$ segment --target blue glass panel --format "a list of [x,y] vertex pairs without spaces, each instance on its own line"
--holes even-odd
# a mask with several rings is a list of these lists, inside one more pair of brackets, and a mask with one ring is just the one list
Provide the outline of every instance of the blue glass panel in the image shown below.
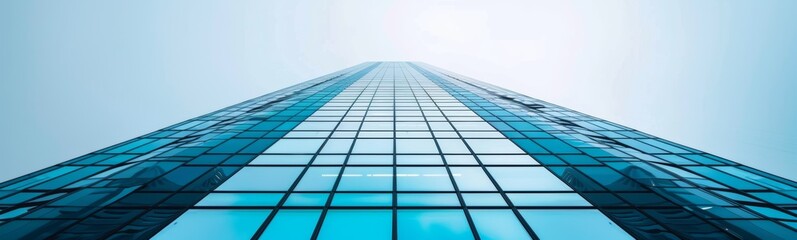
[[519,148],[511,141],[507,139],[465,139],[468,144],[476,154],[521,154],[525,152]]
[[297,191],[330,191],[338,177],[340,171],[340,167],[310,167],[305,173],[294,190]]
[[252,237],[257,229],[263,222],[272,210],[227,210],[193,209],[186,212],[167,226],[152,238],[155,239],[247,239]]
[[450,165],[478,165],[478,163],[475,158],[471,155],[445,155],[446,162]]
[[450,169],[460,191],[496,191],[494,184],[490,180],[481,167],[451,167]]
[[280,210],[270,222],[259,239],[310,239],[321,214],[321,210]]
[[352,240],[361,239],[365,240],[372,239],[392,239],[392,227],[393,223],[391,210],[329,210],[324,219],[318,238],[322,240],[330,240],[343,239]]
[[544,168],[540,167],[487,167],[488,170],[496,181],[504,191],[555,191],[559,190],[566,191],[571,191],[571,189],[554,175],[549,172]]
[[396,155],[396,164],[401,165],[443,165],[442,158],[438,155]]
[[346,155],[319,155],[314,159],[312,164],[315,165],[342,165],[346,158]]
[[390,167],[346,167],[340,181],[339,185],[337,189],[341,191],[392,191],[393,187],[393,169]]
[[352,139],[329,139],[321,151],[321,153],[328,154],[333,153],[331,154],[337,153],[344,154],[348,153],[351,146],[354,140]]
[[440,145],[441,151],[445,154],[469,154],[470,152],[467,147],[462,140],[458,139],[437,139],[438,144]]
[[494,193],[462,193],[462,197],[466,205],[470,207],[475,206],[507,206],[507,205],[503,198],[500,194]]
[[397,191],[452,191],[454,190],[447,172],[444,167],[397,167]]
[[540,238],[541,239],[610,239],[614,240],[625,239],[634,239],[609,219],[597,210],[589,209],[569,209],[565,210],[551,209],[541,209],[539,210],[520,210],[522,216]]
[[197,206],[276,206],[277,204],[282,198],[284,194],[280,193],[211,193],[195,205]]
[[332,206],[392,206],[392,194],[386,193],[338,193],[333,196]]
[[376,153],[393,154],[393,144],[394,144],[392,139],[356,139],[354,147],[352,151],[354,153]]
[[396,139],[396,152],[400,154],[403,153],[434,154],[438,153],[437,147],[433,139]]
[[292,154],[297,153],[316,153],[325,140],[323,139],[281,139],[275,143],[264,152],[269,154],[280,153],[288,153]]
[[460,206],[459,200],[455,194],[451,193],[411,193],[401,193],[397,195],[397,205],[400,206]]
[[292,193],[288,198],[284,204],[284,206],[324,206],[330,194],[326,193]]
[[485,240],[496,239],[531,239],[531,237],[511,210],[474,210],[469,211],[476,229],[480,238]]
[[483,164],[488,165],[539,165],[539,163],[537,162],[528,155],[479,155],[479,159]]
[[303,169],[302,167],[245,167],[235,174],[216,189],[219,191],[286,191],[291,186]]
[[466,218],[462,210],[398,210],[397,216],[398,234],[398,239],[472,239],[474,238]]
[[507,196],[515,206],[590,206],[592,205],[576,193],[508,193]]
[[308,163],[312,159],[313,155],[260,155],[252,160],[248,165],[303,165]]

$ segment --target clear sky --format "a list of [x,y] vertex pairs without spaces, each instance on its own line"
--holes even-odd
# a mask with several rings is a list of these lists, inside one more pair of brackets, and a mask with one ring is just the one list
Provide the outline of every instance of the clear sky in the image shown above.
[[0,167],[0,180],[6,180],[262,94],[365,61],[388,60],[421,61],[637,129],[793,179],[797,179],[797,97],[797,1],[465,1],[170,1],[152,0],[134,1],[80,0],[70,1],[0,0]]

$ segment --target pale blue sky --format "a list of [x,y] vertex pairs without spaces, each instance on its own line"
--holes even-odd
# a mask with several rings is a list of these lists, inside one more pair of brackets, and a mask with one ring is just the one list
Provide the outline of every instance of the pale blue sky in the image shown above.
[[797,1],[365,1],[109,1],[105,0],[47,1],[0,1],[0,180],[6,180],[247,99],[365,61],[386,60],[422,61],[722,156],[770,172],[797,180],[797,100],[793,94],[797,88],[797,16]]

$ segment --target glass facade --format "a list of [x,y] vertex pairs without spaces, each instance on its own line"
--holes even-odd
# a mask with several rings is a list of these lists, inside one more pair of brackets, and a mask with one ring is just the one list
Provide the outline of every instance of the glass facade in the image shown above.
[[399,62],[368,62],[204,115],[0,184],[0,235],[5,239],[79,238],[85,239],[563,239],[797,239],[797,183],[701,151],[421,63]]

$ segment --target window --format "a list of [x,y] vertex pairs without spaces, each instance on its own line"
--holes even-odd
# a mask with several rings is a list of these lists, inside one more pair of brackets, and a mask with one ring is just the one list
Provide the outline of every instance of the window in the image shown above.
[[352,139],[329,139],[321,151],[321,153],[340,153],[345,154],[349,152],[350,147],[352,144],[354,140]]
[[496,191],[495,187],[482,169],[481,167],[451,167],[450,169],[459,189],[462,191]]
[[465,139],[468,144],[476,154],[525,154],[525,152],[519,148],[511,141],[507,139]]
[[321,210],[279,210],[276,214],[260,237],[260,239],[311,239],[312,235],[321,213]]
[[325,206],[329,195],[328,193],[292,193],[285,202],[283,206]]
[[259,227],[268,216],[271,210],[226,210],[204,209],[190,209],[179,217],[154,236],[153,239],[248,239],[252,237]]
[[398,165],[443,165],[442,158],[438,155],[396,155],[396,161]]
[[504,191],[570,191],[573,190],[555,176],[542,167],[487,167],[488,170],[499,185]]
[[337,124],[337,122],[312,122],[307,121],[303,122],[293,129],[294,130],[333,130]]
[[378,153],[393,154],[393,139],[357,139],[354,146],[353,153]]
[[508,193],[507,196],[515,206],[590,206],[592,205],[576,193]]
[[305,173],[302,177],[299,183],[294,190],[297,191],[331,191],[334,184],[338,176],[340,171],[340,167],[310,167]]
[[456,194],[450,193],[401,193],[397,195],[397,205],[400,206],[454,206],[458,207],[461,206]]
[[217,191],[287,191],[296,179],[303,169],[303,167],[244,167],[217,188]]
[[437,147],[434,140],[430,139],[396,139],[397,150],[396,148],[398,154],[405,153],[418,153],[425,154],[429,153],[434,154],[438,153]]
[[284,194],[280,193],[211,193],[195,205],[197,206],[272,206],[276,206],[277,204],[282,198]]
[[444,167],[397,167],[397,191],[452,191],[454,190],[447,172]]
[[393,199],[392,198],[392,194],[388,193],[336,193],[333,197],[331,206],[372,206],[376,207],[381,206],[392,206]]
[[346,240],[373,239],[392,239],[392,210],[336,210],[329,210],[324,219],[317,239],[325,240],[348,239]]
[[296,165],[300,165],[307,164],[311,159],[313,155],[260,155],[250,162],[249,165],[289,165],[293,164]]
[[437,140],[443,153],[446,154],[469,154],[470,152],[467,147],[462,140],[458,139],[439,139]]
[[337,190],[342,191],[392,191],[393,179],[393,169],[390,167],[346,167],[342,176]]
[[496,193],[462,193],[462,197],[466,205],[470,207],[477,206],[507,206],[507,205],[503,198],[500,194]]
[[270,153],[268,154],[279,153],[316,153],[317,151],[324,141],[324,139],[281,139],[266,150],[264,153]]
[[531,239],[530,236],[511,210],[478,210],[474,209],[469,211],[477,231],[481,239]]
[[537,209],[533,210],[520,210],[521,215],[535,232],[541,239],[635,239],[630,236],[613,222],[597,210],[591,209]]
[[397,217],[398,238],[411,240],[418,239],[472,239],[474,238],[466,218],[462,210],[398,210]]

